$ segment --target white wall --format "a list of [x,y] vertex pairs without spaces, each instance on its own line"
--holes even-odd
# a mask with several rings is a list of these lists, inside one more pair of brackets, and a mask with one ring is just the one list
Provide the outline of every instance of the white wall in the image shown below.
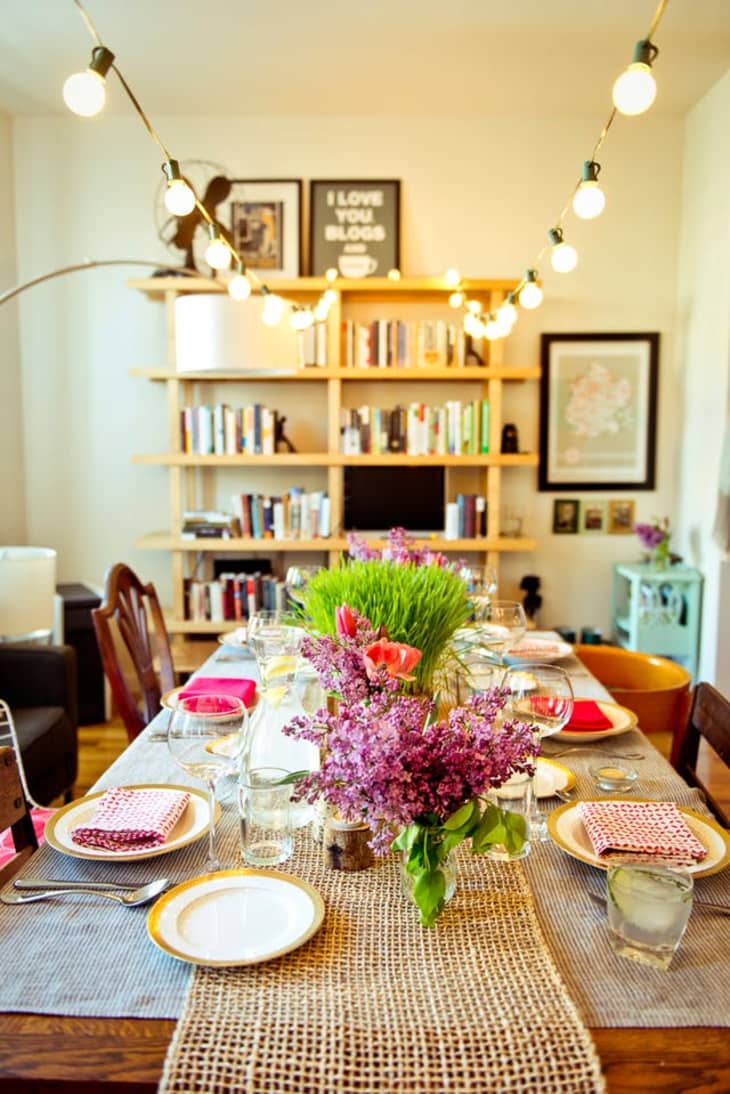
[[[18,307],[14,301],[0,307],[0,544],[25,543],[24,474],[21,375],[18,335]],[[11,120],[0,113],[0,293],[16,283],[16,259],[13,192],[13,145]]]
[[[518,276],[538,252],[596,138],[599,119],[579,116],[508,116],[477,118],[274,118],[155,119],[164,140],[181,160],[194,156],[222,163],[233,177],[402,178],[402,270],[411,274],[439,273],[452,264],[470,276]],[[168,594],[168,557],[133,551],[135,537],[167,526],[167,486],[165,470],[130,465],[131,453],[165,448],[165,403],[162,388],[128,377],[129,366],[164,364],[164,318],[162,308],[125,289],[124,271],[83,273],[36,289],[21,299],[21,324],[26,438],[29,453],[26,480],[29,538],[58,548],[60,578],[100,581],[107,564],[124,557]],[[605,215],[592,224],[569,218],[566,231],[581,253],[578,273],[564,277],[545,270],[546,306],[521,321],[506,347],[507,362],[538,363],[540,331],[659,331],[662,335],[657,493],[635,493],[638,518],[673,512],[681,412],[676,395],[680,377],[674,338],[682,140],[681,121],[651,114],[641,119],[617,119],[604,149],[602,182],[609,198]],[[166,257],[156,239],[151,209],[160,171],[157,151],[136,119],[101,117],[87,122],[77,118],[17,120],[15,168],[19,265],[22,278],[83,257]],[[535,471],[515,470],[506,477],[511,499],[525,509],[525,533],[538,538],[539,551],[505,560],[502,590],[514,592],[522,574],[534,571],[543,577],[543,622],[609,627],[609,571],[613,561],[640,557],[634,537],[551,535],[552,495],[537,494]],[[504,417],[518,423],[523,449],[537,447],[537,384],[525,384],[508,393]],[[52,174],[36,169],[39,162],[54,164]]]
[[724,431],[730,424],[728,374],[730,363],[730,208],[730,70],[687,116],[684,135],[684,160],[679,277],[678,355],[681,362],[684,425],[677,507],[681,549],[704,572],[705,580],[700,678],[715,682],[724,694],[730,693],[730,565],[711,536],[716,510],[721,447]]

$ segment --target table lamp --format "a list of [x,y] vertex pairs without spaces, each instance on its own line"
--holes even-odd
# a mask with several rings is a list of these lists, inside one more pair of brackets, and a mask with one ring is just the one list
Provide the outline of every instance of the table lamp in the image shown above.
[[0,546],[0,642],[15,641],[49,641],[54,625],[54,603],[56,580],[56,551],[48,548],[24,546]]

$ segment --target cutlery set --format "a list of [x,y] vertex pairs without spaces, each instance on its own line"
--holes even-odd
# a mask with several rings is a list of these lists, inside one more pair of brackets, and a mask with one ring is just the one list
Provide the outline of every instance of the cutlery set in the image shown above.
[[25,904],[65,895],[83,894],[96,896],[114,901],[128,907],[134,907],[150,902],[170,887],[171,881],[167,878],[161,878],[140,886],[121,883],[84,882],[43,879],[16,879],[13,884],[15,891],[0,894],[0,901],[6,904]]

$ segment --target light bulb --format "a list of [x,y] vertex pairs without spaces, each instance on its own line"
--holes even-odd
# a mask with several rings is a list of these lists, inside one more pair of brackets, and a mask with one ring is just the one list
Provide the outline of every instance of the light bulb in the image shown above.
[[234,299],[240,301],[248,299],[251,294],[251,284],[247,277],[241,272],[237,272],[228,283],[227,289],[230,296]]
[[314,320],[321,323],[327,319],[329,312],[329,304],[322,296],[315,306],[314,311]]
[[461,291],[457,291],[450,294],[448,301],[449,305],[453,308],[458,308],[462,307],[464,300],[464,295]]
[[164,200],[166,207],[171,214],[180,217],[188,215],[195,206],[195,193],[184,179],[175,179],[169,183],[164,196]]
[[484,325],[478,317],[469,311],[464,318],[463,324],[465,332],[475,338],[482,338],[484,334]]
[[74,74],[67,78],[63,86],[63,98],[70,110],[78,115],[88,117],[99,113],[105,104],[106,96],[105,76],[114,59],[114,54],[103,46],[98,46],[93,49],[91,63],[85,71]]
[[449,268],[444,275],[445,284],[449,287],[456,287],[459,283],[461,279],[459,271],[454,268]]
[[632,62],[616,80],[613,87],[613,101],[617,110],[626,115],[637,115],[646,111],[653,103],[656,96],[656,83],[650,67],[659,50],[648,40],[641,40],[635,46]]
[[230,264],[231,256],[229,250],[221,238],[212,239],[208,245],[205,252],[205,260],[212,269],[221,270],[228,268]]
[[581,181],[574,195],[572,204],[575,214],[583,219],[592,219],[599,216],[605,206],[605,196],[597,181],[600,170],[600,165],[594,161],[585,161],[582,170]]
[[507,298],[497,310],[497,321],[508,330],[512,327],[517,320],[518,316],[517,310],[513,302],[514,298],[514,293],[509,293]]
[[541,288],[537,283],[537,271],[534,269],[528,269],[524,276],[525,283],[519,294],[519,302],[522,307],[528,309],[533,309],[538,307],[542,301],[543,297],[543,292]]
[[325,279],[329,282],[335,281],[338,276],[338,270],[334,267],[329,267],[325,272]]
[[337,294],[336,290],[328,289],[323,294],[322,299],[329,305],[335,302],[337,298]]
[[501,336],[501,330],[494,314],[490,313],[484,328],[484,337],[491,341]]
[[400,281],[401,277],[401,273],[399,269],[393,268],[389,270],[387,275],[388,279],[395,282]]
[[563,232],[561,228],[555,228],[550,230],[548,234],[551,244],[551,264],[554,270],[564,273],[572,271],[576,267],[578,260],[577,250],[563,241]]
[[265,325],[272,327],[277,325],[282,318],[285,307],[285,302],[283,298],[271,293],[267,293],[265,297],[264,306],[262,314],[262,320]]
[[294,330],[301,331],[308,329],[314,324],[314,315],[310,309],[297,309],[291,314],[290,323]]
[[473,314],[478,316],[481,312],[482,308],[481,302],[475,299],[467,300],[466,305],[469,311]]

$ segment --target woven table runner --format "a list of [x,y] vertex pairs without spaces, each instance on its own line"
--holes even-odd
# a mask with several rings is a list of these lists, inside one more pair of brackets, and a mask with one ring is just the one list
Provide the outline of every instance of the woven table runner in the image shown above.
[[291,870],[317,887],[325,902],[325,918],[319,933],[301,948],[277,960],[239,969],[196,968],[166,1061],[160,1092],[267,1092],[271,1094],[373,1094],[380,1092],[443,1094],[548,1090],[553,1094],[584,1094],[605,1089],[594,1046],[554,965],[539,927],[522,863],[500,864],[464,852],[458,856],[457,891],[433,930],[420,927],[416,908],[402,895],[397,864],[392,856],[372,869],[356,873],[335,872],[322,864],[322,850],[306,838],[299,838]]

